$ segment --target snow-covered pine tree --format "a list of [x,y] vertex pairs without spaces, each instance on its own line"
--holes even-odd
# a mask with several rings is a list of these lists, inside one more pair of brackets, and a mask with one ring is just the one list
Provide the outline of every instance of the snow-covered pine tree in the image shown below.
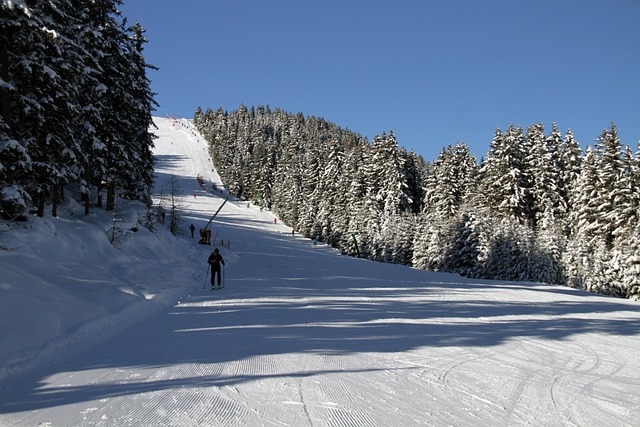
[[530,190],[526,172],[524,167],[526,151],[524,145],[524,138],[522,128],[511,125],[504,134],[498,128],[490,145],[490,149],[481,168],[482,193],[484,202],[495,214],[501,217],[522,223],[526,223],[530,216],[529,190]]
[[[7,175],[1,178],[2,194],[8,194],[11,188],[12,200],[24,209],[28,200],[34,197],[38,199],[38,215],[44,215],[44,202],[52,201],[55,216],[58,198],[64,185],[70,182],[80,182],[82,192],[86,195],[90,184],[102,181],[106,176],[106,136],[111,136],[108,116],[119,108],[108,100],[125,99],[132,105],[147,105],[129,88],[134,87],[133,82],[118,78],[117,71],[131,76],[132,62],[117,54],[125,52],[128,41],[121,22],[114,19],[118,13],[114,6],[120,1],[68,0],[53,0],[48,2],[2,3],[0,19],[3,29],[1,37],[8,37],[0,53],[3,83],[0,87],[0,97],[3,126],[2,131],[3,169]],[[151,155],[147,152],[145,160],[135,164],[145,166],[141,172],[148,178],[152,175]],[[109,81],[122,83],[125,87],[115,95],[114,86],[108,86]],[[150,112],[144,110],[147,120],[142,133],[147,136]],[[128,154],[145,152],[137,146]],[[131,114],[130,110],[123,109],[120,114]],[[106,45],[119,48],[115,50],[105,49]]]
[[456,212],[459,206],[459,194],[457,187],[458,183],[455,177],[454,167],[455,162],[452,148],[450,144],[446,149],[442,149],[440,154],[433,163],[430,169],[430,173],[426,175],[426,185],[424,209],[426,213],[437,213],[444,218],[452,217]]
[[269,127],[265,128],[267,132],[263,141],[256,144],[251,154],[250,165],[255,168],[251,173],[253,173],[252,180],[255,190],[255,194],[252,198],[262,207],[271,208],[271,191],[277,166],[276,162],[277,154],[277,143],[272,132],[268,132]]
[[232,159],[232,153],[235,147],[235,138],[231,136],[231,130],[235,125],[231,123],[233,119],[219,107],[215,113],[209,108],[205,112],[202,122],[197,123],[196,125],[200,132],[209,142],[209,151],[218,172],[228,188],[231,182],[230,175],[230,167]]
[[620,168],[618,178],[615,183],[616,189],[613,208],[606,217],[612,224],[613,247],[617,247],[625,245],[628,241],[628,237],[632,235],[639,221],[638,217],[640,205],[640,167],[637,159],[633,154],[631,148],[627,145],[621,155]]
[[590,270],[591,258],[597,244],[597,211],[598,207],[597,194],[599,182],[597,164],[597,156],[594,152],[592,147],[587,147],[581,171],[571,196],[571,207],[569,218],[568,229],[569,239],[567,249],[563,256],[565,266],[571,285],[579,287],[583,286]]
[[[558,190],[563,204],[566,208],[562,218],[566,221],[572,208],[572,196],[579,176],[580,176],[584,154],[579,142],[575,140],[572,130],[568,129],[559,144],[559,148],[560,156],[558,165],[559,173],[559,177]],[[549,137],[555,139],[556,137],[555,124]]]
[[531,125],[527,130],[526,136],[530,149],[527,160],[529,181],[531,185],[531,223],[539,230],[554,229],[556,221],[566,209],[561,198],[559,190],[560,173],[559,166],[560,159],[559,144],[560,136],[555,125],[549,137],[544,136],[544,128],[542,124]]
[[606,217],[612,228],[611,234],[613,239],[607,277],[610,284],[611,293],[619,296],[630,297],[632,289],[637,284],[637,280],[630,276],[626,271],[637,269],[635,256],[637,249],[638,218],[640,203],[640,174],[637,159],[633,154],[631,148],[627,145],[621,153],[620,162],[621,168],[618,173],[618,178],[615,182],[615,188],[613,202],[613,207]]
[[613,122],[609,128],[603,130],[594,147],[588,147],[573,198],[573,210],[570,217],[571,238],[565,256],[565,267],[570,276],[571,283],[591,291],[619,295],[626,295],[628,290],[624,280],[623,264],[631,258],[630,266],[633,270],[633,249],[628,245],[617,240],[618,235],[634,235],[637,211],[633,212],[634,197],[628,190],[633,184],[634,167],[628,153],[623,159],[620,142]]
[[[434,271],[442,271],[443,259],[443,254],[445,250],[441,237],[440,231],[443,225],[436,223],[430,214],[423,213],[417,215],[416,226],[416,232],[413,243],[413,250],[412,265],[414,268]],[[438,250],[433,249],[438,248]]]
[[150,81],[147,75],[147,70],[157,69],[156,67],[147,63],[142,53],[147,40],[144,36],[145,31],[139,22],[128,29],[130,36],[127,46],[127,50],[131,70],[129,92],[130,99],[127,117],[128,123],[128,131],[130,135],[129,144],[129,151],[132,165],[135,169],[130,172],[130,179],[124,181],[123,188],[125,197],[141,200],[150,205],[150,196],[154,178],[152,149],[154,136],[149,130],[153,122],[152,117],[152,112],[157,104],[150,86]]
[[618,202],[624,197],[622,189],[620,184],[623,172],[623,166],[621,156],[621,142],[617,134],[617,127],[612,123],[609,129],[604,129],[601,135],[597,138],[595,146],[597,154],[600,154],[598,171],[599,183],[597,194],[597,221],[599,224],[598,233],[603,240],[607,249],[612,249],[616,229],[616,225],[614,216],[620,212]]
[[332,148],[332,152],[329,159],[328,165],[333,165],[326,176],[336,175],[336,180],[333,184],[336,193],[334,199],[335,205],[333,211],[335,216],[333,223],[332,241],[334,242],[335,247],[344,253],[348,252],[348,248],[352,245],[351,226],[352,205],[349,200],[348,190],[353,178],[348,175],[347,168],[348,154],[349,150],[353,150],[354,146],[349,141],[350,138],[348,134],[341,133],[340,139],[341,143],[336,147]]
[[27,79],[30,68],[29,52],[34,49],[31,38],[38,34],[39,23],[24,3],[19,2],[13,3],[3,2],[0,6],[0,214],[4,217],[13,219],[26,213],[31,198],[27,190],[32,165],[28,147],[30,136],[27,129],[23,129],[19,126],[20,112],[30,104],[36,103],[22,92],[22,82]]
[[303,185],[303,157],[304,137],[303,128],[305,118],[301,115],[289,118],[286,129],[289,131],[283,135],[281,156],[278,160],[278,169],[275,179],[272,198],[273,200],[273,208],[284,221],[290,224],[298,224],[300,212],[299,210],[303,205],[304,194]]
[[425,209],[429,212],[437,212],[445,217],[455,217],[463,204],[471,200],[477,191],[477,180],[478,168],[475,157],[471,155],[466,144],[456,144],[454,148],[450,146],[443,150],[432,166],[431,172],[426,179]]
[[[456,144],[455,148],[450,146],[443,150],[431,166],[430,171],[425,180],[426,186],[424,205],[418,221],[419,227],[427,236],[417,236],[413,259],[414,265],[428,266],[432,269],[448,271],[457,271],[457,265],[464,262],[456,258],[466,250],[461,251],[459,245],[466,239],[458,237],[466,232],[461,230],[461,221],[464,227],[466,220],[459,217],[462,205],[471,203],[473,196],[476,192],[476,179],[478,168],[475,158],[469,153],[468,147],[464,144]],[[433,245],[428,248],[424,245]]]
[[346,223],[347,221],[346,230],[347,234],[343,237],[341,246],[344,251],[353,256],[364,254],[363,250],[368,243],[367,225],[368,219],[368,211],[366,206],[367,184],[367,178],[365,168],[365,158],[368,144],[361,140],[356,139],[346,155],[343,171],[342,189],[345,193]]
[[322,195],[319,201],[318,208],[318,221],[323,225],[322,230],[322,240],[334,247],[338,247],[343,235],[348,232],[346,205],[346,196],[344,191],[340,187],[345,159],[344,148],[335,136],[326,142],[325,146],[326,150],[326,158],[325,165],[319,180],[319,186],[322,190]]
[[303,234],[308,235],[314,239],[323,240],[323,221],[319,217],[319,206],[323,199],[325,190],[321,181],[321,177],[324,167],[324,159],[319,145],[315,144],[305,144],[306,150],[304,150],[301,167],[302,174],[300,202],[302,203],[297,206],[289,208],[292,213],[298,217],[297,223],[291,225],[298,228]]
[[474,214],[465,211],[460,213],[459,219],[455,220],[452,216],[450,223],[450,240],[447,245],[444,255],[442,268],[444,271],[457,273],[466,276],[471,276],[480,269],[481,248],[482,230],[481,223]]
[[8,102],[8,123],[28,158],[29,165],[16,171],[27,173],[22,176],[12,176],[12,181],[18,181],[19,188],[24,188],[37,202],[39,216],[43,216],[46,197],[51,196],[56,186],[63,181],[73,178],[75,159],[74,141],[69,120],[72,115],[68,112],[75,108],[74,100],[64,79],[66,63],[66,52],[73,48],[61,31],[69,21],[60,2],[37,3],[28,8],[24,5],[20,6],[4,2],[1,7],[7,19],[16,18],[18,26],[10,26],[8,30],[13,37],[5,48],[6,60],[3,72],[11,89],[4,100]]
[[106,144],[100,138],[98,133],[102,126],[102,98],[107,88],[100,79],[103,72],[98,61],[102,54],[103,34],[100,28],[96,28],[96,23],[92,1],[75,1],[75,14],[77,18],[72,30],[82,54],[84,69],[79,76],[78,89],[79,109],[76,119],[78,132],[77,139],[81,149],[82,156],[79,160],[82,168],[82,175],[79,180],[80,192],[85,208],[85,214],[89,214],[91,203],[91,191],[93,187],[96,191],[96,197],[95,202],[98,207],[102,207],[102,184],[106,174]]
[[[50,32],[48,58],[53,75],[51,88],[44,90],[47,97],[54,100],[40,105],[42,109],[43,127],[47,129],[49,143],[46,146],[49,168],[45,194],[49,195],[46,200],[52,202],[52,215],[57,216],[57,208],[65,184],[78,181],[82,174],[82,161],[84,157],[79,140],[83,130],[78,120],[82,105],[81,93],[79,89],[85,77],[84,73],[87,56],[79,42],[74,29],[79,21],[75,5],[70,0],[59,0],[38,3],[39,13]],[[37,211],[39,215],[44,214],[42,203]]]
[[109,0],[81,0],[82,9],[86,14],[85,20],[89,25],[95,36],[90,40],[95,44],[91,46],[92,53],[97,59],[98,75],[97,75],[99,95],[90,95],[93,102],[90,108],[96,108],[100,122],[96,127],[96,139],[106,147],[102,153],[106,156],[97,160],[99,165],[104,167],[104,175],[94,178],[107,183],[107,210],[115,209],[116,191],[117,184],[122,184],[120,173],[131,166],[128,162],[126,146],[127,142],[125,124],[121,122],[123,118],[121,110],[127,110],[124,104],[127,92],[128,74],[130,70],[129,65],[125,59],[127,55],[124,49],[127,37],[117,9],[115,1]]
[[623,285],[623,296],[629,298],[640,299],[640,224],[637,224],[635,228],[627,238],[626,243],[620,247],[622,258],[620,268],[622,273],[621,278]]
[[483,264],[479,276],[485,278],[520,281],[523,280],[532,280],[529,274],[532,255],[532,232],[524,225],[512,218],[510,219],[505,218],[493,224],[492,236],[488,245],[486,260]]
[[408,191],[407,176],[405,166],[406,159],[402,157],[394,134],[391,130],[387,136],[386,132],[375,138],[371,146],[371,150],[369,180],[370,184],[369,197],[371,201],[372,213],[371,223],[372,227],[375,259],[388,262],[392,261],[393,253],[392,245],[400,216],[405,212],[411,212],[413,201]]
[[407,185],[407,191],[413,201],[411,205],[411,212],[418,215],[422,210],[425,197],[425,187],[426,183],[425,178],[427,174],[427,165],[423,157],[419,155],[413,150],[406,152],[406,150],[403,146],[401,149],[402,155],[405,159],[405,173]]
[[86,160],[82,191],[88,196],[88,185],[95,185],[100,192],[101,182],[107,182],[107,210],[114,209],[117,186],[123,188],[124,196],[148,199],[152,175],[152,158],[150,150],[153,142],[148,128],[154,103],[145,70],[152,67],[145,63],[141,53],[144,42],[142,27],[138,26],[129,30],[117,7],[121,4],[121,0],[76,0],[75,5],[78,21],[76,29],[79,44],[87,54],[88,58],[80,87],[82,101],[81,126],[84,131],[80,138]]

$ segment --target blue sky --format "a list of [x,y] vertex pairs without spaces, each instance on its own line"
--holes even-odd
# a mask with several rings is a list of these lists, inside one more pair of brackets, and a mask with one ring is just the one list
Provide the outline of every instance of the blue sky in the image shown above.
[[140,20],[149,40],[144,51],[147,61],[161,69],[148,72],[160,106],[155,114],[192,118],[196,107],[235,110],[241,105],[264,105],[320,117],[370,138],[393,129],[399,144],[433,161],[445,146],[464,141],[479,158],[486,154],[495,129],[543,122],[548,133],[554,121],[563,132],[570,128],[583,146],[590,145],[613,120],[624,143],[635,147],[640,139],[640,0],[322,0],[185,0],[125,0],[120,10],[131,21]]

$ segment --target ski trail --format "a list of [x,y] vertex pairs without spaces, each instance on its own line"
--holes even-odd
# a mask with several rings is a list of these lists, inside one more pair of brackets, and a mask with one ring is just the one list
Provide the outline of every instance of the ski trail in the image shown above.
[[[192,241],[187,226],[203,227],[227,195],[203,190],[196,179],[198,175],[218,186],[219,179],[198,137],[184,120],[178,126],[167,119],[156,119],[159,138],[156,142],[158,199],[165,201],[171,184],[182,213],[178,237],[191,243],[193,249],[167,254],[175,258],[174,267],[184,278],[180,302],[141,317],[118,334],[43,371],[0,397],[0,426],[45,425],[163,425],[194,426],[293,425],[297,426],[520,425],[576,425],[635,426],[640,403],[640,382],[636,361],[640,312],[631,301],[619,301],[545,285],[473,280],[349,258],[326,246],[295,235],[271,213],[238,200],[230,200],[212,223],[212,231],[231,246],[218,246],[225,260],[225,289],[214,292],[202,290],[207,258],[214,247]],[[173,272],[162,269],[147,280],[162,280]],[[130,283],[146,279],[140,273]]]

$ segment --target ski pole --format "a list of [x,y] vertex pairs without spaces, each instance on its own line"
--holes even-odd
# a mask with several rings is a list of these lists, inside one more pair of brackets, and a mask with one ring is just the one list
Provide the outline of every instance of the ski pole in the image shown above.
[[225,283],[225,266],[223,263],[222,270],[222,286],[224,289]]
[[208,263],[207,271],[205,277],[204,283],[203,286],[203,290],[205,289],[208,276],[210,267],[210,264]]

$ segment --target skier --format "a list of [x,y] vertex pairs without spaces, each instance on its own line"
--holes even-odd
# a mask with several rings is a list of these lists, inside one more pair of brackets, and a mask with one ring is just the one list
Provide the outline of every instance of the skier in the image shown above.
[[220,264],[225,265],[225,262],[223,258],[220,254],[218,248],[216,248],[213,253],[209,256],[208,261],[211,266],[211,280],[212,290],[216,289],[215,284],[215,280],[216,272],[218,277],[217,280],[217,287],[219,290],[222,286],[221,279],[221,269]]
[[191,237],[194,238],[194,234],[195,228],[193,224],[190,225]]

